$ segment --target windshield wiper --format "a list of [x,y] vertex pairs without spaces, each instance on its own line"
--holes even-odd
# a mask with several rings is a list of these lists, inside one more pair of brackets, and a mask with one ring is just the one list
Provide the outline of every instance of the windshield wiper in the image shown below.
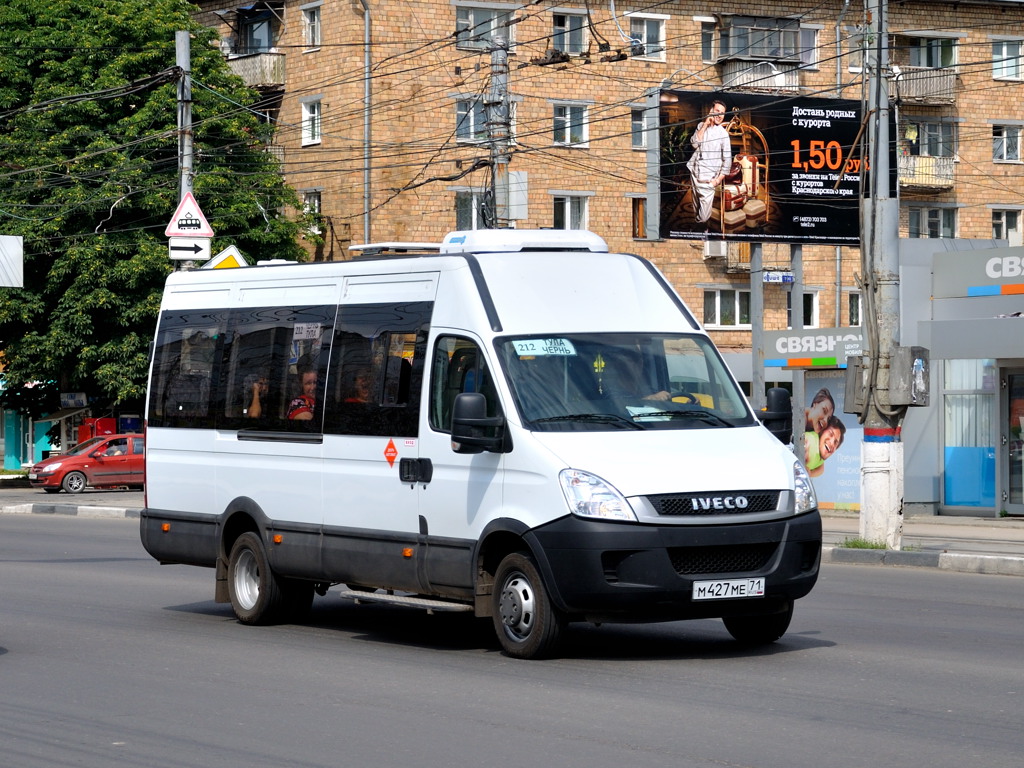
[[643,412],[635,414],[635,418],[639,419],[652,418],[697,418],[722,426],[733,427],[735,425],[712,412],[700,409],[692,410],[670,411],[655,411]]
[[581,414],[570,414],[555,416],[532,420],[533,424],[575,421],[581,422],[610,423],[621,424],[632,429],[644,429],[644,427],[627,418],[616,414],[606,413],[583,413]]

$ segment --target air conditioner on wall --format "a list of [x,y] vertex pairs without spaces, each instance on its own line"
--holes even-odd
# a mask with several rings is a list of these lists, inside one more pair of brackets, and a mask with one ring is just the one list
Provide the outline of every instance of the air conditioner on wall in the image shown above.
[[722,240],[710,240],[704,242],[703,257],[705,260],[716,259],[722,259],[726,258],[728,250],[726,241]]

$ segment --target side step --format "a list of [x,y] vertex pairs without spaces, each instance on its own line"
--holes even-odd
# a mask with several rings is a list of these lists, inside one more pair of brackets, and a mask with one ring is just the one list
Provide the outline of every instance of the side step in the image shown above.
[[421,597],[406,593],[396,594],[392,592],[385,592],[379,591],[371,592],[347,589],[342,589],[338,594],[343,599],[351,600],[358,604],[371,603],[396,605],[427,610],[428,615],[437,612],[465,612],[474,610],[471,604]]

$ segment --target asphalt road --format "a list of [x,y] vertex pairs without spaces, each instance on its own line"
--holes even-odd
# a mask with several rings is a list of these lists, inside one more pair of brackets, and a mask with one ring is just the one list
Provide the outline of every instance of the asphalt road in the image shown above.
[[791,631],[777,644],[758,653],[740,650],[717,621],[636,626],[572,627],[562,658],[543,662],[516,661],[502,656],[488,625],[462,616],[431,616],[406,609],[349,605],[332,595],[317,600],[308,624],[258,628],[237,624],[227,606],[212,603],[213,572],[184,566],[159,566],[140,549],[136,520],[0,514],[0,763],[18,768],[348,767],[543,766],[547,768],[655,767],[858,768],[878,766],[1018,768],[1024,748],[1023,594],[1019,578],[907,569],[828,565],[813,594],[799,602]]

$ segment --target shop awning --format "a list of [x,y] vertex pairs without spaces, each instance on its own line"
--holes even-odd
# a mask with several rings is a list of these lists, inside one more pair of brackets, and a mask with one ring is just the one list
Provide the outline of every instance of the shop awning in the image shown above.
[[60,421],[70,417],[91,410],[87,407],[82,407],[78,408],[67,408],[61,409],[49,415],[33,420],[37,423]]
[[1024,358],[1024,318],[1016,317],[992,318],[928,321],[919,323],[919,343],[929,349],[931,358],[948,360],[971,359]]

